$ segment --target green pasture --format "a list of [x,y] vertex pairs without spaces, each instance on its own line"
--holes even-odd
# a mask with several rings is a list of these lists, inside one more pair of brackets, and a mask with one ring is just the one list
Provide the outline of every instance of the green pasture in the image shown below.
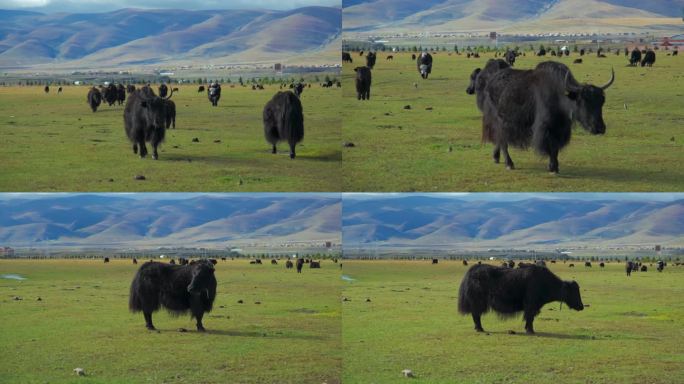
[[[289,160],[287,142],[279,146],[280,154],[272,155],[270,146],[264,139],[262,113],[264,105],[280,88],[276,85],[266,85],[266,90],[254,91],[249,87],[224,85],[219,107],[212,107],[205,93],[197,93],[197,85],[177,86],[180,91],[172,96],[177,108],[176,130],[168,130],[157,161],[136,157],[124,132],[123,105],[101,105],[96,113],[92,113],[86,101],[88,86],[65,86],[62,94],[57,95],[57,86],[52,86],[50,94],[44,94],[42,86],[22,87],[0,87],[0,191],[113,191],[117,192],[152,191],[340,191],[341,179],[330,175],[339,170],[341,158],[341,120],[338,113],[341,90],[324,88],[315,83],[302,94],[305,130],[304,140],[297,147],[297,159]],[[144,176],[146,180],[135,180],[138,175]]]
[[[592,269],[576,263],[577,267],[569,268],[567,263],[552,264],[548,267],[562,279],[574,279],[579,283],[585,310],[580,312],[560,307],[558,302],[546,305],[534,321],[536,335],[526,336],[522,315],[504,321],[494,314],[486,314],[481,321],[487,333],[475,333],[471,316],[460,316],[456,307],[459,285],[466,268],[458,261],[442,261],[434,266],[428,261],[344,261],[345,281],[342,294],[347,300],[342,303],[344,360],[342,382],[346,384],[361,383],[563,383],[684,383],[684,355],[681,350],[684,337],[683,267],[669,266],[660,274],[652,266],[648,272],[636,272],[627,278],[622,263],[610,263],[602,270],[595,262]],[[403,379],[401,371],[412,369],[415,379]]]
[[[323,261],[320,270],[305,269],[301,275],[283,265],[249,265],[247,260],[220,262],[216,267],[218,292],[213,311],[204,316],[205,333],[198,333],[190,316],[173,317],[163,310],[155,314],[152,319],[159,332],[146,330],[142,314],[131,314],[127,307],[129,285],[137,269],[129,260],[114,260],[108,265],[99,260],[79,261],[69,260],[31,261],[1,260],[0,275],[19,274],[27,279],[22,281],[0,278],[0,321],[3,329],[0,333],[0,383],[334,383],[340,382],[342,352],[341,347],[340,268],[331,261]],[[78,367],[85,369],[86,377],[78,377],[72,370]]]
[[[578,81],[601,85],[608,81],[613,66],[616,73],[616,82],[606,93],[606,103],[603,110],[608,132],[603,136],[593,136],[579,126],[574,129],[572,141],[559,155],[560,175],[546,172],[547,160],[534,152],[514,149],[510,152],[517,169],[508,172],[503,164],[494,164],[491,155],[493,145],[481,143],[481,115],[475,104],[475,96],[465,94],[470,75],[475,68],[483,66],[494,54],[483,54],[479,60],[442,52],[434,55],[433,72],[428,80],[422,80],[409,53],[380,53],[372,76],[371,101],[357,101],[353,68],[365,64],[365,59],[352,52],[353,63],[343,63],[343,141],[355,144],[343,151],[343,187],[345,191],[676,191],[684,189],[684,168],[677,165],[684,160],[684,57],[668,57],[661,51],[653,68],[627,67],[627,58],[622,55],[599,59],[595,54],[583,56],[583,64],[571,64],[578,54],[560,59],[553,57],[540,58],[529,55],[518,57],[515,68],[530,69],[543,60],[560,60],[568,65]],[[395,55],[393,61],[385,60],[389,54]]]

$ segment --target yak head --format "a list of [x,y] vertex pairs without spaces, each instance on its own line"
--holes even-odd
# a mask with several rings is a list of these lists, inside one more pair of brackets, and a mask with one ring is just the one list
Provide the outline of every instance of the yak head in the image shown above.
[[575,310],[580,311],[584,309],[581,297],[578,283],[574,281],[564,281],[562,288],[561,300],[569,307]]
[[613,69],[611,79],[604,85],[599,87],[588,84],[578,84],[569,80],[570,71],[566,72],[566,79],[565,84],[566,96],[574,103],[573,114],[573,118],[580,122],[581,125],[592,134],[604,134],[606,130],[606,126],[602,114],[602,108],[605,102],[605,90],[611,86],[615,79],[615,74]]
[[169,100],[174,93],[173,89],[167,97],[159,97],[154,94],[150,87],[143,87],[140,93],[142,95],[142,99],[140,105],[142,109],[144,117],[148,124],[156,129],[166,129],[166,116],[167,100]]
[[211,295],[211,291],[215,292],[216,282],[214,274],[214,262],[207,260],[191,261],[189,265],[191,272],[191,282],[187,287],[187,291],[192,294],[206,294],[208,299]]
[[470,83],[466,90],[467,94],[471,95],[475,94],[476,90],[476,83],[478,76],[481,71],[481,69],[480,68],[476,68],[472,73],[470,76]]

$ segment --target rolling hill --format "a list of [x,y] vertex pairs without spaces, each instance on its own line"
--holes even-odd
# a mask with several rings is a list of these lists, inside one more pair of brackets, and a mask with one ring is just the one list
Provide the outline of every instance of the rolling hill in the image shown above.
[[626,0],[427,0],[423,1],[401,0],[344,0],[343,5],[343,28],[345,32],[403,33],[408,32],[418,33],[427,31],[454,32],[484,32],[493,31],[517,33],[588,32],[631,32],[658,31],[662,33],[681,31],[684,3],[680,0],[658,0],[648,1]]
[[249,63],[279,61],[286,62],[298,62],[298,56],[322,55],[316,64],[325,63],[336,64],[339,60],[338,55],[332,56],[331,51],[339,51],[339,36],[341,32],[341,9],[328,7],[306,7],[288,11],[242,10],[225,10],[205,11],[125,9],[104,13],[76,14],[63,13],[47,14],[0,10],[0,68],[24,68],[42,64],[60,68],[112,68],[142,65],[173,65],[181,63]]
[[380,198],[368,200],[345,200],[343,214],[343,238],[345,246],[376,243],[387,245],[435,246],[456,244],[481,247],[525,247],[567,245],[610,245],[659,244],[684,245],[684,200],[671,202],[635,201],[614,201],[556,200],[534,199],[512,202],[490,201],[468,201],[451,198],[413,196],[397,198]]
[[76,245],[86,247],[195,246],[223,247],[227,244],[242,243],[257,240],[265,242],[328,240],[339,241],[341,205],[339,199],[311,196],[291,198],[287,197],[227,197],[201,196],[179,200],[133,199],[129,197],[89,195],[79,195],[68,197],[55,196],[36,199],[0,200],[0,242],[3,246],[28,247]]

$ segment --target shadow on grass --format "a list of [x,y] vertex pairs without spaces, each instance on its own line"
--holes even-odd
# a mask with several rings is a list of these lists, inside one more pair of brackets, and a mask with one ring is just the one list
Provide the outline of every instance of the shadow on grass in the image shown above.
[[592,340],[592,336],[586,335],[577,335],[563,334],[544,332],[537,332],[533,334],[528,334],[524,332],[517,332],[513,334],[510,334],[509,331],[499,331],[495,332],[489,331],[486,333],[494,334],[509,335],[513,336],[534,337],[538,337],[560,339],[583,340]]
[[324,340],[324,337],[320,336],[312,335],[288,335],[284,334],[250,331],[226,330],[207,330],[205,333],[209,335],[232,336],[237,337],[266,338],[281,339],[290,339],[313,340]]

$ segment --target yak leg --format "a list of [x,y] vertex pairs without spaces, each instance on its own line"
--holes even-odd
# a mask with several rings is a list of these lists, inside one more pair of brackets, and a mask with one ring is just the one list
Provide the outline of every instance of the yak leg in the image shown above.
[[139,141],[138,146],[139,144],[140,152],[140,158],[143,158],[147,156],[148,152],[147,148],[144,141]]
[[503,153],[505,160],[506,168],[510,170],[511,170],[515,169],[514,164],[509,154],[508,149],[508,143],[504,143],[500,145],[500,148]]
[[500,163],[500,147],[497,145],[495,145],[492,155],[492,156],[496,165]]
[[152,158],[155,160],[159,159],[158,158],[157,144],[153,144],[153,153]]
[[550,150],[549,156],[550,158],[548,167],[548,171],[554,173],[559,173],[558,152],[558,148],[554,148]]
[[475,325],[475,330],[478,332],[484,332],[484,330],[481,324],[481,314],[479,313],[472,313],[472,317]]
[[534,318],[536,315],[536,311],[528,309],[526,309],[524,314],[524,318],[526,322],[525,329],[527,334],[534,334],[533,324]]
[[363,93],[361,92],[357,92],[357,100],[362,100]]
[[153,324],[152,321],[152,313],[150,312],[144,312],[144,316],[146,324],[146,328],[149,330],[154,330],[156,329]]
[[291,142],[290,144],[289,142],[290,150],[290,159],[294,159],[296,156],[295,148],[296,144]]
[[134,143],[132,149],[133,147],[133,153],[136,154],[138,153],[138,148],[137,143]]
[[202,324],[203,312],[200,312],[195,314],[196,320],[196,326],[198,331],[201,332],[205,332],[206,330]]
[[275,144],[273,144],[272,147],[272,154],[276,154],[277,153],[277,149]]

